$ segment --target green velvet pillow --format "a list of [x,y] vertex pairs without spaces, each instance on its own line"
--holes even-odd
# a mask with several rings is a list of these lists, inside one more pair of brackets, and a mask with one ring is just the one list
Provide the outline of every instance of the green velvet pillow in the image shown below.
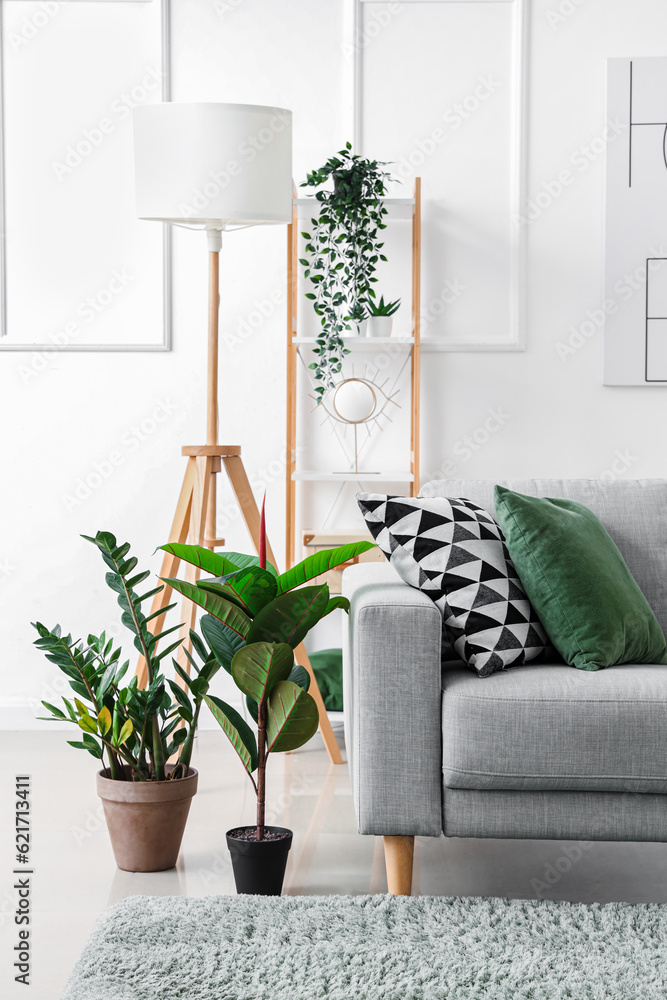
[[318,651],[310,654],[310,661],[327,711],[343,711],[343,683],[342,650],[337,648]]
[[572,500],[529,497],[496,485],[495,490],[496,513],[512,560],[528,597],[556,649],[567,662],[581,669],[594,670],[621,663],[667,663],[667,647],[664,636],[656,618],[615,544],[601,523],[587,507]]

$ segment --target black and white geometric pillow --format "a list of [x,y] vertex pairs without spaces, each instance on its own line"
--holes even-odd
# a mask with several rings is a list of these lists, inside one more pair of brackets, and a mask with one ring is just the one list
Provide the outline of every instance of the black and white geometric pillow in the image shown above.
[[405,582],[429,595],[443,614],[444,631],[459,657],[482,677],[510,666],[539,660],[549,648],[548,638],[524,591],[508,552],[499,526],[491,515],[467,499],[439,498],[417,498],[359,493],[357,501],[375,541]]

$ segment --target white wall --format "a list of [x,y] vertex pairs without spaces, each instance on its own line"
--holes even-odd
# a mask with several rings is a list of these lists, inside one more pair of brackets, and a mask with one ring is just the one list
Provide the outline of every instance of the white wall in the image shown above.
[[[423,480],[441,471],[473,478],[553,475],[595,477],[605,474],[657,477],[665,475],[663,432],[665,394],[658,388],[604,388],[601,383],[601,334],[595,321],[602,299],[603,156],[594,154],[586,170],[580,152],[604,132],[605,57],[666,54],[667,8],[658,0],[533,0],[529,46],[528,199],[533,199],[567,169],[573,180],[527,227],[527,352],[426,354],[423,363],[422,456]],[[183,468],[179,445],[199,442],[203,432],[206,303],[206,251],[198,234],[178,233],[175,240],[174,351],[163,355],[64,354],[47,361],[42,371],[26,383],[19,371],[22,355],[0,354],[0,421],[3,459],[0,510],[0,617],[4,649],[0,662],[0,720],[8,725],[29,719],[36,700],[53,695],[54,672],[32,647],[29,620],[58,621],[78,635],[117,620],[114,597],[105,589],[101,559],[79,535],[104,527],[131,541],[145,565],[159,568],[153,549],[166,539]],[[344,94],[350,69],[341,49],[344,5],[332,0],[189,0],[174,0],[174,100],[202,99],[270,103],[295,109],[295,178],[319,163],[348,136]],[[227,238],[223,249],[221,438],[243,443],[246,462],[258,488],[268,486],[268,520],[274,546],[283,552],[284,306],[281,300],[248,338],[239,337],[239,325],[256,307],[282,295],[285,232],[260,230]],[[79,504],[63,500],[114,451],[121,455],[111,474]],[[219,506],[229,547],[248,550],[248,540],[222,486]],[[404,52],[400,71],[419,79],[421,52],[416,47]],[[425,281],[436,280],[443,266],[437,255],[424,255]],[[382,34],[367,44],[377,47],[371,65],[382,67]],[[502,415],[493,434],[482,430],[491,410]],[[440,207],[427,202],[424,211],[426,228]],[[405,4],[404,18],[422,4]]]

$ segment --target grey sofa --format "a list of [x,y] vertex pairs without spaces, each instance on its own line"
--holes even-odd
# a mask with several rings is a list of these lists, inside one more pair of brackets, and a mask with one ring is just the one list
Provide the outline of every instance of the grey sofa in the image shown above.
[[[414,835],[430,836],[640,841],[667,841],[667,666],[654,664],[616,666],[591,673],[559,663],[518,666],[482,679],[465,666],[441,665],[442,616],[428,597],[404,584],[388,564],[361,564],[345,570],[342,587],[351,604],[344,647],[344,687],[346,742],[359,832],[384,836],[389,890],[398,894],[410,892]],[[663,628],[667,631],[667,481],[530,480],[501,483],[514,490],[537,496],[566,497],[582,502],[598,516],[618,546]],[[465,496],[493,513],[493,481],[452,481],[430,482],[420,496]]]

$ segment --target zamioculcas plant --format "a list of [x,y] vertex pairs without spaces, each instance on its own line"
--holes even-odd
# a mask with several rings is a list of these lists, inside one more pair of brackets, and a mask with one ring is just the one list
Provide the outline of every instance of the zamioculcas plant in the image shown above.
[[[302,232],[307,256],[299,260],[314,289],[305,296],[312,301],[321,325],[314,351],[318,360],[309,366],[314,372],[316,398],[319,403],[341,369],[341,358],[347,353],[342,336],[350,329],[350,321],[363,321],[375,296],[373,285],[377,280],[375,273],[378,261],[387,259],[381,252],[383,244],[378,234],[387,227],[384,221],[387,211],[383,202],[389,178],[382,162],[361,157],[351,152],[351,144],[347,143],[345,148],[332,157],[320,168],[310,172],[301,187],[320,187],[315,196],[319,206],[319,214],[311,219],[311,232]],[[333,180],[333,189],[321,188],[328,180]]]
[[[81,740],[69,741],[72,746],[86,750],[101,761],[107,760],[110,776],[115,780],[158,781],[183,777],[190,766],[194,734],[202,702],[211,679],[220,667],[218,660],[195,633],[190,633],[196,650],[204,662],[200,669],[194,662],[195,675],[192,679],[176,664],[176,669],[193,699],[192,703],[180,686],[160,674],[161,661],[180,645],[179,639],[157,653],[157,642],[180,627],[176,626],[153,636],[147,626],[153,616],[144,616],[141,605],[163,589],[161,585],[139,596],[135,589],[151,575],[149,571],[135,573],[137,559],[129,556],[129,542],[119,546],[110,532],[98,532],[95,538],[82,536],[97,546],[108,568],[106,583],[115,592],[122,611],[121,620],[133,636],[134,646],[147,659],[148,687],[140,689],[135,676],[125,687],[121,686],[129,665],[129,659],[121,663],[121,649],[102,632],[99,636],[89,635],[86,641],[63,635],[59,624],[50,630],[40,623],[33,623],[40,637],[34,643],[67,676],[74,695],[73,699],[62,698],[64,710],[43,701],[51,719],[71,722],[82,731]],[[176,754],[176,766],[167,774],[166,761]]]
[[[62,634],[59,624],[51,629],[34,622],[39,637],[34,644],[67,676],[74,698],[62,698],[62,708],[43,701],[51,720],[70,722],[80,731],[80,739],[68,741],[71,746],[85,750],[108,766],[98,773],[98,792],[101,796],[118,866],[133,871],[152,871],[172,867],[176,860],[190,804],[197,787],[197,773],[190,767],[199,714],[211,680],[220,667],[219,660],[194,631],[189,632],[195,655],[187,653],[192,670],[191,677],[174,661],[182,686],[161,674],[162,661],[180,645],[179,639],[157,653],[157,643],[181,626],[153,635],[148,626],[154,615],[145,616],[141,606],[164,588],[159,586],[139,595],[137,589],[150,575],[148,571],[136,573],[137,559],[129,555],[129,543],[119,545],[111,532],[98,532],[94,538],[83,536],[98,548],[107,567],[106,584],[116,593],[123,625],[130,631],[136,650],[145,657],[148,673],[147,688],[139,689],[136,676],[123,686],[130,660],[123,661],[121,648],[103,632],[83,640]],[[170,789],[176,780],[182,790],[175,796]],[[118,782],[126,785],[122,793],[117,790]]]
[[198,546],[170,542],[162,549],[212,575],[195,583],[173,579],[163,581],[208,612],[201,620],[200,628],[211,650],[245,696],[249,713],[257,725],[256,735],[236,709],[208,693],[204,699],[237,753],[257,793],[257,841],[264,839],[265,813],[265,769],[269,753],[295,749],[313,737],[318,725],[317,705],[307,692],[310,678],[304,667],[294,665],[294,651],[318,622],[335,609],[349,610],[349,602],[342,596],[331,597],[327,584],[307,585],[312,579],[374,547],[372,542],[361,541],[314,554],[281,575],[270,564],[260,565],[259,558],[235,553],[215,553]]

